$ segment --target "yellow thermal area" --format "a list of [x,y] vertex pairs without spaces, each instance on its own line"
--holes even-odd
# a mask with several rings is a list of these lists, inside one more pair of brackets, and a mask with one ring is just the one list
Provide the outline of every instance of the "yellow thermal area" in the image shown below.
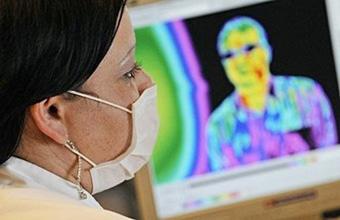
[[[223,63],[226,73],[229,79],[234,85],[237,91],[242,95],[252,94],[256,93],[260,93],[266,90],[268,83],[270,75],[269,70],[269,55],[267,49],[260,45],[260,37],[255,28],[249,28],[246,30],[240,31],[238,30],[232,31],[225,40],[224,45],[228,51],[234,51],[235,55],[231,58],[223,60]],[[255,46],[254,50],[248,51],[241,50],[251,45]]]

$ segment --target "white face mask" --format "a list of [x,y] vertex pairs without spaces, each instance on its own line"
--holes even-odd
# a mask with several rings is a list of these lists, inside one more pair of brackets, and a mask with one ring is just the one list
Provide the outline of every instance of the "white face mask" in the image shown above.
[[69,93],[96,101],[125,111],[132,115],[132,127],[133,125],[131,145],[125,152],[114,160],[106,162],[100,164],[96,164],[66,143],[65,146],[93,166],[90,170],[92,181],[92,194],[96,194],[119,184],[134,177],[134,174],[148,162],[151,156],[158,132],[159,122],[157,108],[156,104],[157,90],[156,86],[152,86],[144,91],[138,99],[132,106],[132,111],[126,108],[120,106],[95,97],[74,91],[69,91]]

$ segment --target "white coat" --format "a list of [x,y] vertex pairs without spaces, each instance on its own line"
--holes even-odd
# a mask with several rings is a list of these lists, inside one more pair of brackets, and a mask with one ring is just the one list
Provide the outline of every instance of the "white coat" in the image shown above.
[[80,220],[96,219],[101,220],[111,219],[116,220],[126,220],[130,219],[120,215],[103,209],[90,193],[86,192],[88,198],[80,201],[76,185],[46,170],[26,161],[12,156],[10,159],[0,166],[0,220],[41,220],[39,219],[60,220],[75,219]]

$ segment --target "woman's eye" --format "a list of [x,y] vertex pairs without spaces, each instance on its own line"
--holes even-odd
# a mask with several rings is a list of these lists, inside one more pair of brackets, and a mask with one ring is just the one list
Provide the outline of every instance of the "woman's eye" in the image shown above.
[[134,79],[135,78],[135,74],[134,71],[133,71],[126,73],[125,76],[127,79]]
[[129,80],[134,79],[136,75],[138,72],[139,71],[142,69],[140,65],[136,63],[135,63],[132,69],[128,72],[124,74],[124,78],[125,78]]

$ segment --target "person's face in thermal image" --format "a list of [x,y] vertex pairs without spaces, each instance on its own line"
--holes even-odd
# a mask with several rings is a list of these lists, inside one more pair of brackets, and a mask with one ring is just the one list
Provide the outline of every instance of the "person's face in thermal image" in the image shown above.
[[222,58],[222,63],[228,78],[234,85],[238,93],[242,96],[247,96],[256,94],[258,95],[265,96],[267,92],[267,88],[269,83],[270,74],[269,70],[270,60],[269,50],[264,46],[260,44],[260,36],[256,28],[248,25],[242,28],[236,29],[230,32],[223,41],[222,47],[225,52]]

